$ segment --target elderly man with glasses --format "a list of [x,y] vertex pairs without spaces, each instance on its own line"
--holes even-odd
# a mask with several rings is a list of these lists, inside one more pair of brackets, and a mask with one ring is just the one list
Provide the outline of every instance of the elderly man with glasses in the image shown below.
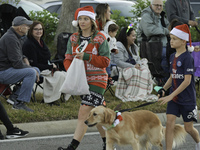
[[25,103],[26,103],[30,102],[32,89],[33,89],[34,82],[39,80],[39,69],[35,67],[34,68],[30,66],[27,58],[23,55],[22,50],[22,37],[28,33],[29,27],[33,22],[21,16],[16,16],[18,17],[15,17],[10,28],[1,38],[0,41],[0,83],[5,84],[14,84],[18,82],[22,82],[21,87],[15,92],[16,96],[14,97],[10,97],[10,101],[14,102],[13,103],[13,108],[16,109],[22,109],[31,112],[33,112],[33,110],[27,107]]
[[[150,42],[160,42],[161,47],[154,47],[155,51],[153,50],[155,53],[159,51],[162,58],[154,58],[157,59],[161,59],[160,65],[163,72],[168,73],[168,64],[166,58],[166,47],[167,41],[168,43],[167,37],[169,34],[168,26],[169,24],[168,20],[165,17],[165,12],[163,12],[163,1],[161,0],[151,0],[151,5],[143,10],[142,12],[141,19],[138,30],[138,41],[141,42],[141,49],[143,42],[141,41]],[[142,55],[140,56],[148,59],[149,55],[148,57],[147,54]]]

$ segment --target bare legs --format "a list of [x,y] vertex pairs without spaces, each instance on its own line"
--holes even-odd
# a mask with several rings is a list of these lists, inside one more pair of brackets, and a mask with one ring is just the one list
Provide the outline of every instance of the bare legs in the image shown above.
[[174,130],[176,118],[176,116],[169,114],[167,114],[167,118],[166,129],[165,139],[166,143],[166,150],[172,150],[172,146],[173,142],[174,132],[173,133]]
[[74,139],[75,139],[80,142],[82,139],[87,130],[87,125],[84,123],[87,118],[89,114],[89,113],[93,107],[89,106],[85,106],[81,105],[79,109],[78,120],[76,129],[74,135]]
[[197,144],[198,143],[200,142],[199,134],[197,130],[197,128],[196,130],[193,126],[193,122],[184,122],[184,127],[187,133],[191,135],[191,136]]
[[[165,138],[166,142],[166,150],[172,150],[173,139],[174,135],[174,130],[176,118],[176,116],[169,114],[167,116],[166,132]],[[191,135],[191,136],[194,140],[197,144],[198,143],[200,142],[199,134],[197,130],[193,127],[193,123],[192,121],[190,122],[184,122],[184,127],[187,133]]]
[[[75,139],[80,142],[84,136],[87,130],[87,125],[84,123],[88,116],[90,112],[93,107],[91,106],[87,106],[81,105],[79,110],[78,119],[77,125],[74,135],[74,139]],[[105,132],[102,127],[103,126],[99,126],[98,124],[97,128],[99,131],[101,136],[104,137],[105,137]]]

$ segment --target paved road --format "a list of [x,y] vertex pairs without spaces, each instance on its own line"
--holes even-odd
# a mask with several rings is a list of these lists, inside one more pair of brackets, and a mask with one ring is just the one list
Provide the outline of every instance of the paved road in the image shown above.
[[[71,140],[73,136],[73,134],[68,134],[68,135],[48,136],[38,137],[24,138],[12,140],[6,140],[0,141],[0,150],[57,150],[58,146],[66,146]],[[100,135],[96,132],[89,132],[91,133],[87,133],[83,139],[80,146],[77,150],[102,150],[102,141]],[[177,150],[194,150],[195,148],[195,143],[189,135],[188,134],[185,144],[178,148],[175,149]],[[124,147],[120,147],[116,146],[117,150],[131,150],[131,147],[129,146]],[[200,132],[200,124],[196,124],[195,126]],[[151,149],[153,150],[157,150],[156,146]]]

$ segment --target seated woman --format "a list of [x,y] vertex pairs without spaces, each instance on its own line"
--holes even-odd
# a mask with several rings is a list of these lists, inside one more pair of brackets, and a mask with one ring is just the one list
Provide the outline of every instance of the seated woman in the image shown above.
[[23,54],[29,59],[31,67],[32,66],[37,66],[40,70],[43,77],[43,86],[44,94],[43,92],[44,102],[47,103],[51,103],[51,104],[60,98],[61,94],[61,92],[59,92],[61,86],[65,79],[65,76],[66,72],[62,71],[54,71],[57,70],[57,66],[53,63],[50,63],[51,54],[47,46],[43,40],[42,38],[44,34],[44,27],[42,23],[38,21],[34,21],[32,25],[31,24],[30,29],[27,36],[28,38],[25,42],[23,46]]
[[139,54],[139,50],[138,46],[134,43],[136,39],[136,33],[133,28],[132,24],[128,25],[130,26],[124,28],[121,30],[117,39],[117,47],[119,51],[119,53],[114,55],[114,62],[120,69],[119,73],[119,77],[116,88],[115,95],[123,101],[128,101],[147,100],[149,97],[150,99],[149,95],[152,91],[153,87],[153,83],[150,72],[148,68],[147,61],[147,59],[143,58],[145,59],[140,60]]

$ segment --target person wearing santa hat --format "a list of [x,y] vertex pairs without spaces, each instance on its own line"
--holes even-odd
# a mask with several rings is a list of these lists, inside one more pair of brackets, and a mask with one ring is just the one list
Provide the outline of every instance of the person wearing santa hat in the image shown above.
[[[180,117],[181,114],[184,121],[184,127],[187,133],[189,133],[197,144],[196,145],[196,150],[200,150],[200,139],[198,131],[193,127],[193,121],[197,122],[197,116],[196,95],[194,77],[194,62],[193,58],[189,52],[186,48],[186,42],[189,41],[191,47],[191,36],[189,28],[187,24],[182,24],[184,25],[179,25],[173,28],[170,33],[170,39],[171,37],[170,43],[171,47],[176,49],[176,52],[171,55],[170,60],[170,76],[163,88],[158,91],[159,100],[160,104],[164,104],[168,102],[166,115],[167,113],[166,134],[166,150],[172,150],[173,140],[173,132],[175,124],[176,117]],[[170,94],[164,97],[165,91],[170,87]]]
[[[73,26],[78,27],[78,31],[71,36],[67,46],[67,51],[65,55],[64,66],[67,71],[75,55],[80,59],[84,60],[86,72],[87,79],[89,87],[90,93],[89,95],[81,95],[81,104],[78,115],[78,121],[77,125],[72,142],[65,148],[59,147],[58,150],[75,150],[78,146],[82,139],[87,129],[86,123],[84,123],[88,116],[90,111],[95,107],[101,105],[105,105],[105,101],[103,95],[107,86],[108,74],[107,76],[106,69],[110,62],[110,53],[108,44],[105,35],[97,30],[97,26],[95,20],[95,14],[92,6],[86,6],[77,9],[75,13],[75,20],[72,22]],[[106,143],[105,132],[101,126],[97,126],[98,129],[102,137],[104,143],[103,146],[103,150],[107,149],[106,148]],[[81,73],[80,76],[81,79]]]

